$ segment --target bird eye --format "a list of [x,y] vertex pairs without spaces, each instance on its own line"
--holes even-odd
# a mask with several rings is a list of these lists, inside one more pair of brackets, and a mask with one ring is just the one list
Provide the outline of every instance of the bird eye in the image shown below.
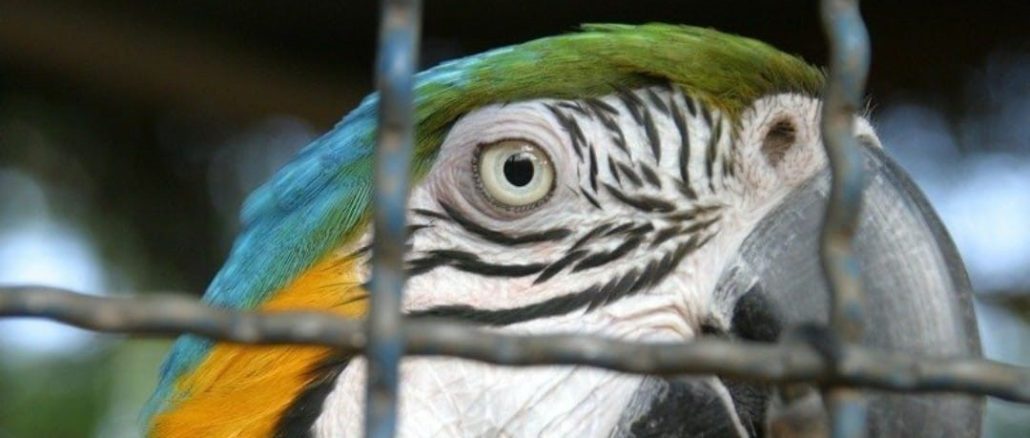
[[497,206],[511,210],[522,211],[535,207],[546,201],[554,188],[555,171],[548,155],[539,147],[531,142],[523,140],[505,140],[480,146],[474,164],[478,188]]

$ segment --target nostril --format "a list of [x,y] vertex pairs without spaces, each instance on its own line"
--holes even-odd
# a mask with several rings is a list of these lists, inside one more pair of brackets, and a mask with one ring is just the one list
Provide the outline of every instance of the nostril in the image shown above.
[[769,129],[762,142],[761,150],[770,166],[777,167],[791,148],[796,143],[797,133],[797,129],[791,119],[782,119],[775,122]]
[[782,315],[776,303],[769,299],[760,284],[755,284],[743,295],[739,298],[734,308],[731,323],[731,332],[741,338],[755,341],[768,342],[776,341],[783,329],[783,320]]

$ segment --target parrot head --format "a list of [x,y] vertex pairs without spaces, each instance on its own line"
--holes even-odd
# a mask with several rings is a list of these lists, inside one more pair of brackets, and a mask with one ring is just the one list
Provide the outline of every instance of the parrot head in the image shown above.
[[[691,26],[651,25],[586,25],[581,32],[538,40],[442,64],[416,77],[416,143],[409,211],[408,281],[403,305],[406,315],[452,318],[509,334],[581,333],[642,342],[689,341],[705,335],[774,342],[791,324],[825,320],[828,291],[818,269],[816,243],[829,180],[819,126],[822,71],[760,42]],[[577,366],[500,367],[454,358],[405,358],[401,366],[400,432],[407,436],[762,436],[774,388],[705,376],[675,378],[629,375]],[[366,309],[370,232],[368,224],[377,99],[372,95],[331,131],[308,146],[249,198],[242,211],[244,229],[204,298],[212,306],[241,310],[320,310],[360,318]],[[226,346],[184,336],[169,356],[148,412],[148,427],[154,436],[359,436],[363,425],[365,361],[317,346]],[[859,235],[859,251],[870,300],[870,344],[936,353],[979,352],[968,304],[968,283],[950,241],[919,193],[882,151],[876,133],[864,116],[855,117],[855,130],[871,173]],[[929,405],[917,396],[882,396],[875,405],[869,426],[888,434],[913,430],[978,430],[976,400],[950,399]]]

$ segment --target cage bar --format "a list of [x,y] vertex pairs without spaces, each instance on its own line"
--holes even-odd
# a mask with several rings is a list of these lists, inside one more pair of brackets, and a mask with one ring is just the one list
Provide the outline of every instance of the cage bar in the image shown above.
[[[822,22],[830,47],[829,75],[825,90],[821,116],[822,138],[831,169],[831,188],[821,236],[821,259],[823,271],[831,290],[830,326],[842,342],[857,343],[862,341],[864,322],[864,298],[858,261],[853,252],[853,241],[857,231],[865,179],[863,158],[854,131],[855,112],[861,102],[869,65],[869,41],[867,31],[860,14],[858,0],[822,0],[820,6]],[[826,394],[832,421],[832,436],[836,438],[860,438],[865,436],[867,411],[864,398],[856,389],[830,388]]]
[[864,183],[864,165],[853,130],[855,111],[861,106],[870,57],[868,35],[860,14],[858,0],[821,0],[821,16],[830,47],[830,69],[821,117],[823,139],[832,172],[831,194],[821,237],[821,257],[824,272],[833,293],[829,328],[842,340],[839,357],[826,358],[810,346],[795,343],[765,344],[707,338],[686,344],[642,344],[586,335],[522,336],[482,331],[463,323],[425,320],[404,322],[400,309],[405,277],[403,262],[406,239],[405,216],[414,133],[414,84],[422,6],[420,0],[383,0],[376,73],[379,102],[373,223],[374,231],[369,313],[365,323],[315,311],[266,314],[211,308],[199,301],[176,297],[94,297],[54,288],[24,286],[0,287],[0,317],[41,317],[97,331],[166,336],[190,333],[217,340],[249,344],[290,344],[323,345],[366,356],[368,364],[366,437],[393,437],[397,424],[398,366],[403,354],[459,357],[503,365],[584,365],[630,373],[663,375],[712,374],[730,378],[773,383],[811,382],[827,387],[835,437],[863,437],[866,432],[866,407],[858,387],[900,391],[948,391],[987,395],[1030,404],[1030,368],[1013,366],[979,358],[932,358],[862,347],[863,297],[859,266],[850,246],[856,233]]
[[416,68],[421,16],[421,0],[382,0],[381,5],[381,18],[375,77],[379,98],[377,140],[375,160],[374,222],[369,312],[366,323],[368,340],[365,353],[367,361],[367,380],[365,418],[365,437],[388,438],[394,436],[396,430],[399,377],[399,363],[404,351],[405,338],[403,334],[401,305],[406,276],[403,264],[406,239],[406,207],[410,184],[409,179],[414,133],[414,75]]

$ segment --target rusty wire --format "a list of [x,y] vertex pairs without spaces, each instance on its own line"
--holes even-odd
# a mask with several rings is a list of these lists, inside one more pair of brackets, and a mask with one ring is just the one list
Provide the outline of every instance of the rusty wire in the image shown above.
[[401,307],[403,291],[407,275],[403,265],[406,237],[406,210],[410,181],[410,168],[414,134],[414,75],[416,68],[421,17],[421,0],[382,0],[379,45],[375,76],[379,99],[375,166],[374,231],[369,313],[366,323],[367,343],[366,352],[368,381],[366,386],[365,437],[388,438],[394,436],[396,428],[400,360],[404,353]]
[[[843,366],[836,367],[810,346],[802,342],[768,343],[706,338],[680,343],[638,343],[590,335],[517,336],[477,329],[462,323],[427,319],[405,320],[401,333],[407,345],[406,354],[425,356],[451,356],[507,366],[558,365],[583,365],[629,373],[666,375],[705,374],[740,380],[774,383],[809,382],[832,386],[863,387],[902,392],[958,392],[988,395],[1015,402],[1030,403],[1030,369],[983,359],[963,358],[921,357],[854,345],[843,345]],[[121,298],[90,296],[55,287],[0,287],[0,317],[40,317],[100,332],[166,337],[189,333],[225,342],[268,345],[297,344],[326,346],[359,355],[368,345],[362,321],[322,312],[240,312],[213,308],[183,295],[154,295]]]
[[863,324],[862,291],[857,263],[851,251],[863,189],[862,161],[852,132],[855,110],[860,106],[869,60],[868,37],[855,0],[822,0],[822,20],[831,48],[830,74],[822,113],[822,132],[834,179],[822,237],[823,268],[833,293],[830,324],[845,343],[837,360],[832,362],[805,344],[787,341],[777,344],[702,338],[688,343],[641,344],[587,335],[514,336],[480,330],[461,323],[432,320],[405,320],[399,310],[405,277],[402,267],[405,236],[404,224],[413,133],[413,81],[419,36],[421,8],[420,0],[383,0],[376,78],[380,98],[376,177],[376,188],[370,313],[364,322],[316,312],[236,312],[208,307],[199,301],[176,296],[152,296],[132,298],[95,297],[49,287],[0,287],[0,317],[41,317],[101,332],[169,337],[189,333],[221,341],[249,344],[290,344],[321,345],[368,357],[369,377],[366,410],[366,437],[391,437],[397,422],[398,363],[403,355],[450,356],[509,366],[554,364],[589,366],[630,373],[667,375],[708,374],[734,379],[772,383],[812,382],[829,388],[835,437],[860,437],[865,435],[865,405],[856,387],[903,392],[960,392],[987,395],[1030,404],[1030,370],[983,359],[921,357],[860,346]]
[[[832,184],[821,236],[821,258],[823,271],[831,291],[830,325],[842,341],[854,343],[862,342],[864,328],[864,297],[858,260],[853,251],[853,243],[857,230],[865,179],[864,164],[857,140],[853,134],[855,115],[862,99],[869,65],[869,38],[859,10],[858,0],[822,0],[820,6],[822,22],[830,47],[829,79],[824,93],[821,120],[822,138],[832,172]],[[865,436],[867,409],[864,397],[856,391],[846,388],[828,388],[827,398],[832,420],[832,436],[836,438],[861,438]]]

